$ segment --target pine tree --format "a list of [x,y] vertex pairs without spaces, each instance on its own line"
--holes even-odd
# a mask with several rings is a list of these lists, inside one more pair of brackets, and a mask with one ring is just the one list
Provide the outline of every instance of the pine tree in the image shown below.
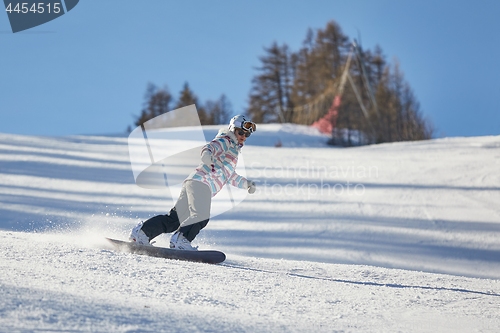
[[434,131],[432,125],[429,121],[422,117],[419,104],[414,95],[409,83],[405,81],[404,76],[400,68],[399,64],[396,59],[394,66],[387,66],[384,71],[378,86],[376,97],[379,105],[381,120],[377,129],[376,138],[373,140],[378,143],[387,142],[430,139]]
[[339,86],[339,79],[344,69],[348,53],[349,47],[348,39],[343,33],[339,25],[336,22],[332,21],[327,24],[324,30],[318,30],[316,34],[309,28],[301,50],[295,54],[296,62],[294,62],[295,70],[292,91],[292,104],[295,105],[293,120],[298,123],[305,124],[310,124],[322,117],[330,110],[333,100],[337,94]]
[[291,115],[289,111],[293,108],[291,97],[291,89],[293,81],[292,59],[287,44],[280,46],[275,42],[270,48],[263,48],[266,54],[260,58],[261,66],[257,70],[261,73],[252,80],[252,89],[250,95],[250,100],[249,107],[247,111],[254,121],[259,122],[284,122],[291,121]]
[[210,123],[215,124],[227,124],[230,120],[232,113],[232,108],[231,104],[225,95],[223,93],[217,101],[212,101],[210,100],[206,102],[205,107],[206,112],[210,118]]
[[175,109],[180,108],[194,104],[196,105],[198,113],[199,118],[201,125],[208,125],[212,124],[210,117],[207,114],[205,110],[198,102],[198,98],[195,94],[190,88],[188,83],[186,81],[180,93]]
[[161,89],[160,89],[153,84],[149,83],[146,89],[144,100],[145,100],[143,108],[141,111],[140,116],[136,119],[135,124],[136,126],[140,126],[149,120],[169,111],[170,111],[170,104],[172,101],[172,97],[169,91],[167,86]]

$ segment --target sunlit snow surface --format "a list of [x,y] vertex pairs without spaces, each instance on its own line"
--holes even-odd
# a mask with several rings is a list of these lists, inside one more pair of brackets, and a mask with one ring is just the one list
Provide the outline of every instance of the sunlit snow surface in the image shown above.
[[[169,210],[171,200],[168,191],[143,189],[135,185],[129,159],[126,136],[102,137],[79,136],[56,138],[0,134],[0,331],[133,332],[498,332],[500,326],[500,137],[451,138],[411,143],[399,143],[343,149],[325,146],[327,138],[306,127],[287,125],[261,125],[242,150],[247,177],[258,182],[258,191],[231,210],[214,218],[195,241],[195,245],[225,251],[228,259],[221,266],[172,261],[114,252],[106,244],[104,237],[127,238],[129,230],[139,221]],[[218,127],[205,127],[206,138],[214,137]],[[169,236],[159,236],[156,245],[167,245]]]

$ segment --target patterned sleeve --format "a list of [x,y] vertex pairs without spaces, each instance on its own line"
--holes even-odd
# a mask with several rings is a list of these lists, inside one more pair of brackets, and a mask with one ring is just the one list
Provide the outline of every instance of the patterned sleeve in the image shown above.
[[247,189],[247,179],[244,177],[234,172],[229,179],[229,183],[233,186],[243,189]]

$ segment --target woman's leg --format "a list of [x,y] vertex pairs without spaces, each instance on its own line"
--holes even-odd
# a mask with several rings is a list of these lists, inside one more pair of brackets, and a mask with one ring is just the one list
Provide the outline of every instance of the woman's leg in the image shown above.
[[149,238],[151,240],[159,235],[163,233],[170,233],[175,231],[179,228],[180,224],[179,218],[175,208],[171,209],[169,214],[162,215],[158,215],[151,218],[144,222],[141,229]]
[[185,193],[187,198],[189,215],[181,224],[179,230],[188,241],[192,242],[201,230],[207,225],[210,217],[210,213],[212,193],[208,185],[201,182],[189,180],[184,183]]

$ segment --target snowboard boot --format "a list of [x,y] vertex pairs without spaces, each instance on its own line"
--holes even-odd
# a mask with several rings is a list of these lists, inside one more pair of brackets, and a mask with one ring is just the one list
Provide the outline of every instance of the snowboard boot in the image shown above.
[[151,246],[149,238],[142,230],[141,227],[142,229],[143,222],[140,222],[138,225],[133,228],[129,237],[129,241],[134,242],[138,243],[136,244]]
[[198,251],[198,247],[193,247],[189,241],[184,236],[180,231],[176,231],[172,236],[170,240],[170,248],[173,249],[183,250],[192,251]]

